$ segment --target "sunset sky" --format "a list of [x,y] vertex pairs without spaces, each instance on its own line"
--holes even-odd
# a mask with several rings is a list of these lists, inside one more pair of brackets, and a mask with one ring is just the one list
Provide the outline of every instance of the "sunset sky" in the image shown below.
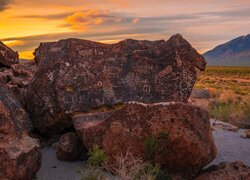
[[72,37],[93,40],[108,43],[116,42],[122,39],[130,38],[154,40],[161,39],[167,39],[172,35],[178,33],[182,34],[201,54],[217,45],[218,45],[238,36],[245,35],[250,33],[250,0],[152,0],[0,0],[0,39],[6,44],[19,52],[21,58],[32,59],[32,53],[40,42],[54,41]]

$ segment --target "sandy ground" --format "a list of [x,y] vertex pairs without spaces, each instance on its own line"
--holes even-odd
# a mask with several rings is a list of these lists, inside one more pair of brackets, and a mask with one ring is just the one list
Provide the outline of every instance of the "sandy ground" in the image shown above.
[[49,147],[45,147],[47,148],[42,149],[42,166],[37,174],[37,175],[36,179],[41,180],[75,180],[80,179],[80,174],[78,173],[77,172],[80,167],[84,167],[84,162],[79,161],[71,162],[66,162],[57,160],[55,151],[56,150]]
[[[250,139],[245,139],[241,137],[242,129],[237,132],[233,132],[222,130],[213,131],[213,135],[217,149],[217,156],[215,160],[211,162],[208,166],[212,165],[216,165],[222,162],[228,162],[241,161],[250,166]],[[37,175],[37,180],[75,180],[80,179],[77,171],[80,167],[84,167],[84,162],[77,161],[75,162],[65,162],[57,160],[56,157],[55,150],[51,148],[44,148],[42,151],[43,156],[42,165],[40,170]]]
[[228,162],[241,161],[247,165],[250,166],[250,139],[248,139],[240,137],[242,130],[240,130],[237,132],[233,132],[222,130],[215,130],[217,131],[213,131],[213,135],[214,139],[217,149],[217,156],[215,160],[210,163],[210,165],[216,165],[222,162]]

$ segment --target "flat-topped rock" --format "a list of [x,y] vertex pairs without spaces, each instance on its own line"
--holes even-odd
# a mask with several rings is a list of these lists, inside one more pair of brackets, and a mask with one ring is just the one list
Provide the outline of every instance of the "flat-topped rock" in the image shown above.
[[27,91],[26,101],[28,102],[27,109],[34,123],[34,126],[43,133],[50,134],[58,132],[71,125],[71,114],[76,112],[89,111],[94,108],[102,106],[112,106],[118,103],[122,103],[130,101],[138,101],[148,103],[171,101],[187,102],[196,79],[196,69],[205,70],[206,63],[204,59],[181,35],[177,34],[166,41],[162,40],[158,41],[141,41],[128,39],[115,44],[105,44],[89,41],[77,39],[68,39],[50,43],[42,43],[35,51],[35,60],[39,64],[38,69]]
[[0,66],[4,66],[9,67],[14,64],[17,64],[19,61],[19,57],[18,53],[14,51],[5,45],[0,41]]

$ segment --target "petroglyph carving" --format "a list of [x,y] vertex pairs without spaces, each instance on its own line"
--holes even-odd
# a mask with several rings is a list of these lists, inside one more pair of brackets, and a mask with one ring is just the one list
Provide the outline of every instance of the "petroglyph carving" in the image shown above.
[[100,87],[102,87],[103,83],[100,81],[96,84]]
[[151,86],[149,85],[144,85],[143,88],[143,92],[150,93],[151,91]]

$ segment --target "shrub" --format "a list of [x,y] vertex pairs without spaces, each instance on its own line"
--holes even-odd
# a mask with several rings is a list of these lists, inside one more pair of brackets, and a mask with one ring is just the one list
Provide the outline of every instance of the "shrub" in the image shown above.
[[136,157],[128,151],[124,154],[122,154],[116,157],[115,158],[116,162],[118,165],[115,169],[115,173],[116,173],[119,179],[124,180],[171,180],[171,178],[167,172],[161,169],[160,165],[156,164],[152,164],[148,162],[144,162],[141,157]]
[[166,140],[168,137],[168,132],[164,131],[161,131],[160,134],[160,138],[164,140]]
[[105,156],[105,152],[101,149],[100,149],[98,145],[94,145],[92,149],[90,149],[88,154],[89,156],[88,163],[87,161],[88,165],[88,166],[93,167],[104,167],[106,164],[108,159],[106,155]]
[[145,158],[152,161],[154,159],[156,151],[158,147],[158,143],[156,137],[154,135],[150,135],[145,139],[144,144],[144,152]]
[[83,169],[79,169],[78,172],[81,175],[80,180],[104,180],[105,178],[104,173],[102,169],[97,167],[87,167],[83,172]]

